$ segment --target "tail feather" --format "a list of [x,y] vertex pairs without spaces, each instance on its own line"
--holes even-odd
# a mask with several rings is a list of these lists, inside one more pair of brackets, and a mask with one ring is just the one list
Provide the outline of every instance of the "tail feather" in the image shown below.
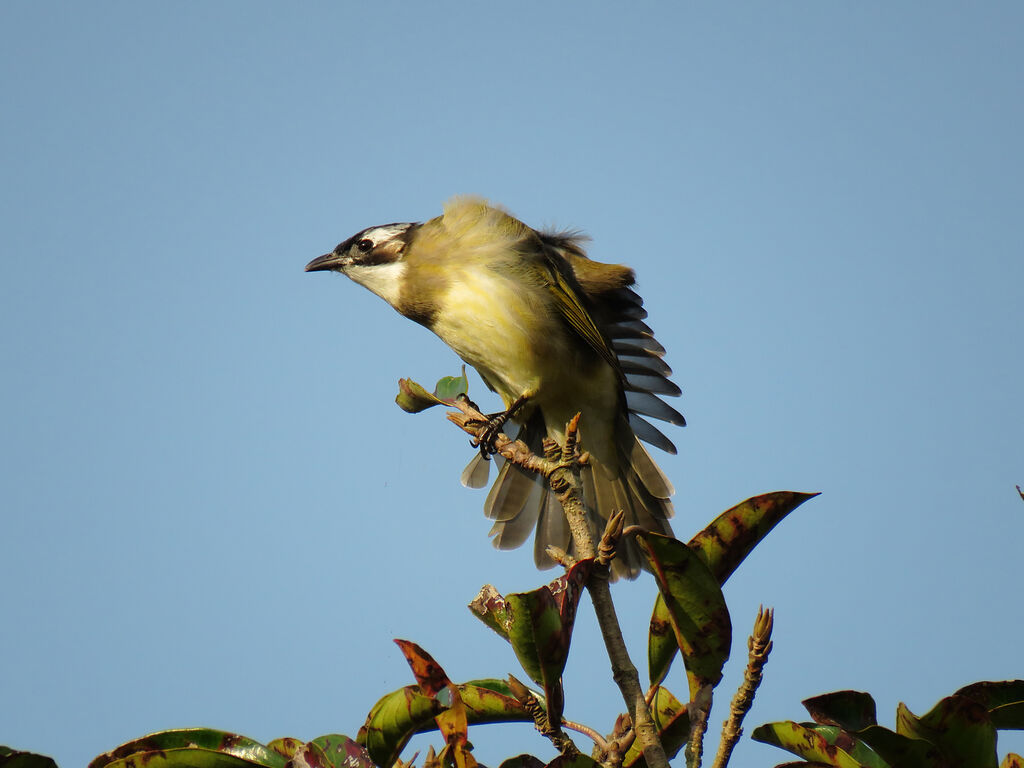
[[[591,454],[591,462],[582,468],[581,477],[584,503],[596,545],[611,514],[618,509],[624,510],[626,527],[636,525],[648,530],[671,535],[669,519],[673,514],[673,507],[669,499],[673,493],[672,485],[642,445],[624,415],[617,423],[614,444],[615,466],[603,465]],[[490,532],[494,546],[501,549],[511,549],[521,546],[535,529],[534,560],[539,568],[550,568],[555,564],[546,551],[549,546],[555,546],[575,555],[568,523],[559,503],[540,477],[505,461],[485,501],[485,515],[495,521]],[[612,564],[612,578],[635,578],[647,565],[633,536],[621,538],[616,558]],[[532,450],[539,453],[546,430],[542,416],[538,410],[521,429],[519,436]],[[464,483],[477,482],[484,471],[480,469],[481,462],[477,456],[463,474]]]

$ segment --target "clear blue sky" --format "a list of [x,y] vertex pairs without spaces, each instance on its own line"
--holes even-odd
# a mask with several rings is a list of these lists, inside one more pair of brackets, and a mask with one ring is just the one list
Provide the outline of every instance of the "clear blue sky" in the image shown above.
[[[464,608],[485,581],[511,592],[540,584],[528,551],[497,552],[487,543],[482,494],[461,488],[457,477],[472,450],[437,410],[411,417],[392,405],[400,375],[428,382],[458,370],[458,360],[438,340],[341,276],[302,273],[306,262],[367,225],[432,217],[454,193],[484,194],[532,224],[586,229],[594,258],[633,265],[691,425],[671,433],[681,452],[657,458],[678,487],[676,532],[687,538],[728,505],[776,488],[824,492],[776,529],[726,586],[738,635],[719,704],[732,694],[746,653],[742,642],[760,602],[777,607],[775,651],[748,725],[802,716],[801,698],[850,686],[873,692],[887,724],[900,700],[919,713],[966,682],[1022,677],[1021,553],[1024,507],[1013,486],[1024,481],[1024,101],[1024,9],[1017,2],[648,4],[306,3],[223,2],[208,4],[5,2],[0,7],[2,273],[0,295],[2,434],[0,445],[0,742],[50,754],[70,768],[134,736],[171,727],[206,724],[261,739],[356,731],[377,697],[412,681],[392,637],[417,640],[459,681],[517,671],[512,651]],[[607,732],[621,706],[585,602],[567,676],[567,715]],[[472,733],[483,763],[526,750],[551,758],[549,745],[525,726]],[[646,580],[614,588],[638,666],[654,590]],[[744,740],[736,765],[771,765],[786,754]]]

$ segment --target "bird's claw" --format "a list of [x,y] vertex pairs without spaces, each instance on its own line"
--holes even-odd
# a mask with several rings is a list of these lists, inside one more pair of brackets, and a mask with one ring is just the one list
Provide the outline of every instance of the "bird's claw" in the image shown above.
[[483,459],[489,460],[490,456],[497,453],[496,441],[509,416],[507,410],[498,413],[487,415],[485,420],[473,420],[467,423],[480,427],[476,436],[470,439],[471,447],[478,448]]

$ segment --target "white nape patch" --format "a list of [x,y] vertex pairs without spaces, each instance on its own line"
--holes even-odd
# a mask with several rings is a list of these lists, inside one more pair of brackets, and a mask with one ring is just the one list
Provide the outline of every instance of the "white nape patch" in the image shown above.
[[398,302],[401,292],[406,265],[402,260],[390,263],[368,266],[352,265],[344,269],[344,273],[351,279],[377,295],[393,306]]
[[410,227],[410,223],[396,223],[380,226],[372,227],[361,233],[361,239],[368,239],[372,242],[374,247],[376,247],[404,233]]

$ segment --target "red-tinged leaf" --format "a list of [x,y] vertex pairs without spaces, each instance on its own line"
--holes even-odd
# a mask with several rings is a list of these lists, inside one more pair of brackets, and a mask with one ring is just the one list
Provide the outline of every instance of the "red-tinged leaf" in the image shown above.
[[790,721],[763,724],[755,729],[751,735],[752,739],[779,747],[807,760],[838,768],[865,768],[864,764],[858,761],[842,748],[832,743],[819,729],[839,730],[829,726],[819,726],[800,724]]
[[[374,764],[367,750],[355,741],[346,736],[338,734],[329,734],[317,738],[303,746],[305,751],[301,753],[300,759],[306,762],[301,762],[297,758],[288,768],[322,768],[374,768]],[[306,755],[319,761],[313,763]]]
[[724,664],[728,658],[731,644],[731,621],[720,586],[701,558],[685,544],[673,538],[645,531],[637,534],[637,540],[650,565],[666,607],[668,616],[677,645],[682,653],[687,672],[691,701],[705,685],[715,686],[720,681]]
[[1024,758],[1015,753],[1008,753],[1000,765],[1000,768],[1024,768]]
[[419,646],[413,642],[395,638],[395,643],[399,646],[409,665],[420,688],[420,692],[427,696],[436,696],[438,692],[449,686],[451,682],[439,664],[425,651]]
[[877,723],[875,702],[868,693],[849,690],[825,694],[807,699],[802,702],[814,721],[820,724],[835,725],[851,732],[858,732]]
[[481,621],[506,640],[509,640],[508,626],[509,622],[507,605],[504,597],[499,594],[493,585],[488,584],[483,586],[475,599],[469,604],[469,608]]
[[57,764],[52,758],[34,753],[17,750],[4,746],[0,746],[0,768],[57,768]]
[[900,705],[905,711],[903,722],[909,736],[925,740],[935,745],[952,764],[970,766],[974,768],[998,768],[996,748],[997,733],[985,706],[964,696],[954,695],[940,700],[928,713],[916,719],[904,705]]
[[794,509],[819,494],[783,491],[753,497],[726,511],[689,542],[689,546],[699,553],[720,585],[724,584],[737,567],[761,540]]
[[306,743],[296,738],[289,737],[284,737],[273,740],[267,744],[268,748],[284,757],[287,760],[291,759]]
[[366,748],[375,764],[389,767],[393,764],[412,735],[422,730],[430,730],[434,725],[434,717],[444,710],[444,705],[436,699],[422,695],[417,686],[408,686],[384,697],[373,706],[356,740]]
[[[659,686],[651,703],[651,713],[661,742],[668,758],[672,760],[688,739],[690,726],[686,705],[681,702],[665,688]],[[622,768],[642,768],[647,765],[638,741],[634,741],[622,760]]]
[[[272,768],[284,768],[287,758],[266,746],[246,737],[231,733],[203,728],[190,728],[157,732],[126,743],[96,758],[89,764],[89,768],[103,768],[114,765],[123,759],[146,753],[173,751],[181,757],[178,751],[199,750],[236,757],[247,763]],[[205,765],[210,765],[211,756],[196,758],[206,760]]]
[[994,726],[998,729],[1008,729],[1019,730],[1024,729],[1024,679],[994,682],[978,682],[960,689],[955,695],[966,697],[984,706],[989,712]]

